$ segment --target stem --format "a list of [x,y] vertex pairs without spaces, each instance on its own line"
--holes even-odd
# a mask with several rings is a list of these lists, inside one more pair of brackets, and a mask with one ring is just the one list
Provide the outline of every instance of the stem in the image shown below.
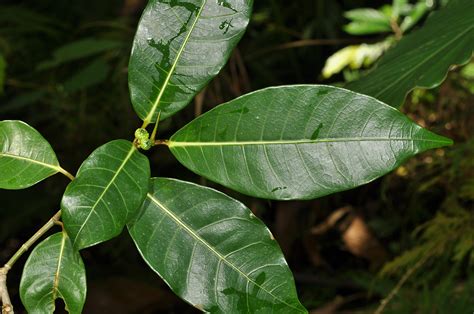
[[160,123],[161,111],[159,111],[157,119],[157,121],[154,128],[150,139],[154,142],[156,137],[157,132],[159,123]]
[[21,246],[18,250],[2,268],[0,268],[0,295],[3,306],[2,307],[2,314],[13,314],[13,307],[9,296],[6,282],[7,278],[7,273],[13,266],[20,257],[39,239],[48,231],[55,225],[59,223],[59,220],[61,216],[61,209],[42,227],[27,241]]
[[403,34],[403,32],[399,26],[396,20],[391,20],[390,25],[391,26],[393,33],[394,31],[395,37],[398,41],[399,40],[402,38]]
[[8,292],[6,282],[8,269],[6,268],[1,268],[0,271],[0,297],[3,305],[2,306],[2,314],[14,314],[13,309],[10,298]]
[[156,140],[154,143],[155,147],[157,145],[163,145],[168,146],[169,144],[169,140]]
[[12,267],[15,263],[32,245],[48,231],[55,225],[60,218],[61,214],[61,210],[60,210],[42,227],[27,241],[23,244],[20,248],[10,259],[5,265],[4,268],[8,268],[8,270],[12,268]]
[[75,179],[75,177],[70,173],[61,167],[59,167],[58,171],[62,174],[69,178],[71,181]]

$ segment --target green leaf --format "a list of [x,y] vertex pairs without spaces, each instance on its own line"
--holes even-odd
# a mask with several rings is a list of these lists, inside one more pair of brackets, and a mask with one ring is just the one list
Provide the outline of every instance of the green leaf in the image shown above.
[[410,9],[410,3],[409,5],[408,0],[394,0],[392,4],[392,17],[395,21],[405,12]]
[[151,181],[149,192],[138,217],[129,227],[129,231],[140,253],[151,268],[158,273],[176,294],[200,310],[213,313],[307,313],[297,299],[293,278],[280,249],[270,232],[243,204],[217,191],[190,183],[172,179],[158,178]]
[[352,22],[344,26],[344,29],[347,33],[355,35],[361,35],[378,33],[391,31],[390,18],[383,13],[375,9],[367,8],[363,8],[361,9],[356,9],[345,12],[344,16],[352,21]]
[[390,32],[391,30],[390,26],[389,25],[373,23],[361,22],[356,21],[358,22],[352,22],[348,24],[343,27],[344,31],[352,35],[364,35],[381,33]]
[[465,63],[471,58],[474,46],[474,1],[468,0],[453,1],[445,8],[431,15],[422,28],[403,38],[393,49],[389,50],[372,71],[362,78],[347,85],[348,89],[370,95],[392,106],[397,107],[401,106],[408,92],[417,87],[426,88],[433,88],[439,85],[445,78],[447,72],[451,65]]
[[35,103],[39,102],[40,99],[47,95],[47,91],[43,90],[34,90],[29,92],[22,92],[21,95],[16,96],[6,103],[0,106],[0,114],[2,114],[21,109]]
[[88,57],[107,51],[113,50],[121,47],[123,43],[115,40],[105,39],[86,38],[65,45],[57,49],[53,53],[53,58],[50,60],[42,62],[37,66],[37,70],[44,70],[56,67],[60,65],[81,59]]
[[423,16],[428,12],[429,8],[426,2],[420,2],[415,5],[409,14],[405,17],[400,25],[400,29],[404,32],[408,30],[418,23]]
[[352,69],[359,69],[364,66],[368,66],[374,63],[392,44],[392,40],[389,38],[379,43],[355,45],[348,46],[336,52],[328,58],[322,71],[323,77],[328,78],[337,73],[338,73],[348,66]]
[[106,80],[107,76],[110,71],[110,67],[107,62],[101,59],[97,59],[92,62],[72,76],[64,83],[63,87],[66,92],[71,93],[79,91],[99,84]]
[[63,299],[69,313],[74,314],[80,314],[85,302],[87,286],[86,285],[86,275],[85,268],[79,253],[74,250],[70,240],[65,232],[54,234],[43,241],[32,251],[25,265],[20,284],[20,293],[21,299],[28,313],[33,314],[46,314],[53,313],[55,309],[55,300],[59,298]]
[[398,111],[370,97],[335,87],[323,86],[300,85],[269,88],[249,94],[217,107],[196,119],[174,134],[167,144],[179,161],[195,173],[245,194],[270,199],[312,199],[365,184],[385,174],[398,166],[408,158],[426,150],[451,144],[451,140],[434,134],[418,126]]
[[0,188],[14,190],[27,188],[59,172],[65,172],[60,166],[56,156],[49,143],[43,138],[39,132],[27,124],[21,121],[7,121],[0,121]]
[[137,150],[132,143],[124,140],[116,140],[101,146],[88,157],[81,166],[75,180],[70,183],[65,192],[61,203],[64,225],[76,249],[82,249],[110,239],[120,234],[124,226],[136,213],[145,198],[148,188],[148,183],[150,176],[150,168],[148,159]]
[[186,106],[200,90],[205,87],[210,80],[219,73],[242,36],[249,21],[253,0],[190,0],[186,1],[180,0],[172,1],[150,0],[139,23],[132,50],[129,67],[129,84],[133,106],[138,115],[147,125],[156,121],[159,112],[162,120],[172,115]]

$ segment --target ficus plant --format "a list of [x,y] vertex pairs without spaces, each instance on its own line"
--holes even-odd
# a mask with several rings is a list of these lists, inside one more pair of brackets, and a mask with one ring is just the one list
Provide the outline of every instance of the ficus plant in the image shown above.
[[[143,123],[130,138],[111,141],[96,149],[81,165],[75,176],[61,167],[51,146],[34,128],[21,121],[0,121],[0,189],[25,189],[59,172],[71,180],[65,191],[56,214],[28,240],[0,270],[0,291],[4,313],[14,313],[6,283],[7,273],[27,250],[35,245],[26,262],[20,284],[20,297],[27,311],[33,313],[50,313],[54,311],[56,298],[62,298],[69,313],[81,313],[86,299],[86,269],[79,252],[118,236],[126,228],[147,265],[157,273],[179,297],[200,310],[213,313],[307,313],[298,299],[292,274],[277,243],[268,228],[242,203],[218,191],[192,183],[170,178],[150,178],[150,163],[144,152],[158,145],[166,145],[180,163],[201,176],[246,195],[273,200],[302,200],[313,199],[366,184],[396,168],[410,157],[430,149],[450,145],[452,141],[422,128],[396,109],[372,97],[337,87],[318,85],[300,85],[273,87],[250,93],[216,107],[192,121],[168,139],[156,139],[159,122],[172,116],[186,106],[221,70],[245,31],[250,19],[253,0],[150,0],[140,20],[133,44],[128,71],[131,103]],[[59,231],[36,244],[55,225]]]

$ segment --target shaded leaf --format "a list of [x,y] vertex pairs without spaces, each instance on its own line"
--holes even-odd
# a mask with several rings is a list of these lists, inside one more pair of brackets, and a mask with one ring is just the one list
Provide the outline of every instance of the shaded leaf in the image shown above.
[[54,36],[58,36],[64,25],[54,17],[46,14],[42,14],[32,9],[29,9],[24,6],[16,4],[17,5],[4,5],[4,1],[1,6],[0,15],[0,22],[2,25],[2,36],[8,35],[19,36],[29,35],[33,34],[37,36],[39,34],[53,37]]
[[61,203],[64,225],[75,247],[79,249],[88,247],[110,239],[120,234],[124,226],[136,213],[146,195],[148,188],[148,181],[150,177],[150,169],[148,159],[135,148],[132,143],[124,140],[116,140],[101,146],[88,157],[81,166],[75,180],[69,184],[65,192]]
[[401,106],[408,92],[417,87],[428,88],[434,88],[442,83],[450,66],[454,64],[463,64],[471,58],[474,46],[474,1],[468,0],[450,1],[447,7],[431,15],[422,28],[404,37],[400,41],[393,49],[389,50],[372,71],[360,79],[347,85],[347,89],[370,95],[392,106],[397,107]]
[[160,111],[162,120],[172,115],[187,105],[193,98],[224,66],[232,51],[242,36],[249,21],[253,0],[226,0],[210,1],[206,0],[170,1],[151,0],[145,10],[138,27],[134,42],[129,65],[129,84],[133,106],[139,117],[144,120],[146,125],[155,122]]
[[63,299],[69,313],[73,314],[77,314],[81,313],[85,302],[87,286],[86,285],[86,275],[85,268],[79,253],[73,249],[71,242],[65,232],[54,234],[43,241],[32,251],[25,265],[20,284],[20,294],[23,304],[28,312],[32,314],[46,314],[53,313],[55,308],[55,300],[59,298]]
[[41,63],[37,66],[37,70],[44,70],[49,69],[73,61],[96,55],[96,54],[111,50],[116,49],[123,45],[123,43],[115,40],[105,39],[86,38],[65,45],[57,49],[53,53],[53,57],[51,60],[45,61]]
[[37,102],[47,94],[47,90],[35,90],[28,92],[24,92],[10,100],[10,101],[0,106],[0,113],[4,113],[9,112],[23,108],[28,106]]
[[39,132],[27,124],[21,121],[12,121],[8,120],[0,122],[0,188],[5,189],[23,189],[31,186],[59,172],[65,171],[59,165],[56,155],[48,142],[43,138]]
[[91,87],[99,84],[106,80],[107,76],[110,71],[110,67],[107,62],[101,59],[95,60],[79,71],[65,82],[63,86],[65,91],[71,93]]
[[245,194],[270,199],[310,199],[353,188],[371,181],[398,167],[406,159],[426,150],[451,144],[450,140],[427,131],[414,123],[398,111],[370,97],[330,86],[301,85],[270,88],[255,92],[219,106],[194,120],[176,133],[167,144],[179,161],[195,173]]
[[217,191],[190,183],[171,179],[157,178],[151,180],[150,191],[138,217],[128,228],[141,254],[150,267],[160,275],[176,294],[200,310],[215,313],[307,313],[297,299],[293,278],[280,249],[270,232],[261,221],[254,216],[249,209],[239,202]]

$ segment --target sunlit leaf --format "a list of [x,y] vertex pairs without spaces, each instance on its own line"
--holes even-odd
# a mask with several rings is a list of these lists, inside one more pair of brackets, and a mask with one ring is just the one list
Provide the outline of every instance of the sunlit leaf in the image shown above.
[[407,159],[426,150],[451,144],[451,140],[434,134],[417,125],[397,110],[370,97],[339,88],[324,86],[301,85],[270,88],[249,94],[217,107],[194,120],[176,133],[167,144],[179,161],[191,170],[209,179],[248,195],[270,199],[312,199],[340,191],[350,189],[369,182],[396,168]]
[[151,189],[137,219],[129,228],[130,233],[143,257],[150,267],[160,275],[176,294],[200,310],[212,313],[303,313],[307,312],[298,301],[293,278],[280,249],[270,232],[261,221],[254,216],[249,209],[239,202],[217,191],[190,183],[171,179],[152,179]]
[[135,110],[141,119],[147,124],[156,121],[159,111],[163,120],[186,106],[201,89],[222,69],[234,48],[242,36],[249,21],[253,0],[220,0],[216,1],[198,0],[187,0],[167,1],[151,0],[143,13],[135,38],[129,66],[129,83],[132,102]]
[[352,45],[339,50],[328,58],[322,71],[323,77],[328,78],[348,67],[352,69],[359,69],[364,66],[369,66],[378,60],[383,53],[391,46],[392,42],[390,38],[382,42],[371,44]]
[[55,234],[40,243],[31,253],[25,265],[20,284],[20,294],[23,304],[28,312],[32,314],[46,314],[53,313],[55,308],[55,300],[60,297],[64,302],[69,313],[74,314],[81,314],[85,302],[87,286],[85,268],[80,255],[73,247],[70,240],[65,232]]

